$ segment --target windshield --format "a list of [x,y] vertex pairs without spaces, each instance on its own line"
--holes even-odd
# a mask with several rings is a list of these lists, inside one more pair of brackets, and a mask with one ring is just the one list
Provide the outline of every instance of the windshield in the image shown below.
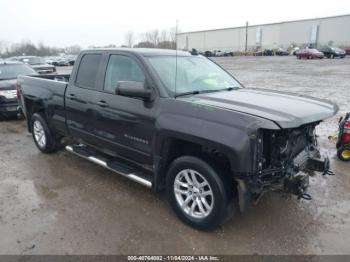
[[[180,95],[184,93],[214,91],[224,90],[230,88],[241,88],[241,85],[229,74],[213,62],[206,58],[199,56],[178,57],[177,59],[173,56],[155,56],[148,59],[155,70],[171,96]],[[176,81],[174,80],[176,75]],[[174,89],[176,84],[176,90]],[[176,64],[176,59],[177,61],[177,67]]]
[[37,57],[31,57],[27,58],[24,58],[20,60],[31,65],[45,64],[45,60],[43,58]]
[[6,65],[0,65],[0,80],[4,80],[15,79],[19,76],[17,75],[34,75],[38,74],[31,68],[23,64],[18,64],[12,65],[8,64]]
[[344,51],[339,48],[334,47],[330,49],[334,50],[332,51],[338,51],[336,52]]

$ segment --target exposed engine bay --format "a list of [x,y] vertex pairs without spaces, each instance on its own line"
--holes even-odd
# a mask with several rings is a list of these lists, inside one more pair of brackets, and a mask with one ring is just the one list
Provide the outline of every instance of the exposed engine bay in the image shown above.
[[296,195],[300,198],[311,199],[311,196],[306,193],[309,183],[309,176],[313,176],[317,172],[321,172],[324,174],[332,175],[333,174],[329,169],[329,159],[321,157],[317,144],[317,137],[315,132],[315,128],[319,123],[311,123],[298,128],[278,130],[262,130],[258,142],[258,174],[257,174],[254,188],[255,192],[260,195],[266,191],[275,190],[279,190],[291,193]]

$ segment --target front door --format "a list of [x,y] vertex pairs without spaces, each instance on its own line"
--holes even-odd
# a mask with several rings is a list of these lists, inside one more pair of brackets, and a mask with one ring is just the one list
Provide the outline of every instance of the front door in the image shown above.
[[146,74],[138,60],[136,58],[122,54],[111,54],[108,59],[105,77],[103,84],[103,91],[99,93],[98,100],[96,103],[98,108],[96,118],[95,131],[100,143],[104,148],[112,151],[123,157],[141,164],[152,165],[152,156],[151,152],[153,138],[155,133],[155,101],[151,102],[142,99],[122,96],[115,94],[118,81],[126,81],[147,82]]

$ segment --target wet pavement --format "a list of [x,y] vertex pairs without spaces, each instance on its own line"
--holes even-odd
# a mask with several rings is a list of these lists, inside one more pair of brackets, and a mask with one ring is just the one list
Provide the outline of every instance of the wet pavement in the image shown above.
[[[168,205],[163,194],[153,194],[146,188],[65,151],[50,155],[41,154],[35,147],[30,134],[27,133],[25,121],[0,121],[0,254],[261,254],[350,254],[350,164],[336,160],[334,144],[327,140],[327,136],[336,131],[337,116],[322,124],[318,129],[323,153],[330,156],[333,168],[337,175],[332,177],[315,176],[311,181],[310,194],[314,197],[312,201],[300,200],[284,194],[271,193],[264,196],[258,204],[242,214],[238,214],[216,231],[207,233],[195,230],[178,220]],[[219,63],[232,72],[247,86],[279,89],[331,99],[339,104],[342,112],[350,111],[350,59],[299,61],[292,57],[242,57],[216,59]]]

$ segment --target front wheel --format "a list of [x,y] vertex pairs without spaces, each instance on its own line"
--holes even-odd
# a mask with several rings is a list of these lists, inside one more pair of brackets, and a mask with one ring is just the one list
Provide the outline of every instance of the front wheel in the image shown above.
[[60,141],[55,135],[49,128],[47,124],[43,115],[38,113],[35,113],[31,118],[31,129],[33,138],[36,145],[39,150],[44,153],[50,153],[55,152],[60,149]]
[[168,200],[178,216],[181,220],[195,228],[202,230],[211,230],[219,226],[229,214],[228,201],[229,203],[229,194],[228,189],[223,182],[216,170],[210,165],[201,159],[193,156],[183,156],[175,160],[171,165],[168,171],[166,179],[166,185]]

